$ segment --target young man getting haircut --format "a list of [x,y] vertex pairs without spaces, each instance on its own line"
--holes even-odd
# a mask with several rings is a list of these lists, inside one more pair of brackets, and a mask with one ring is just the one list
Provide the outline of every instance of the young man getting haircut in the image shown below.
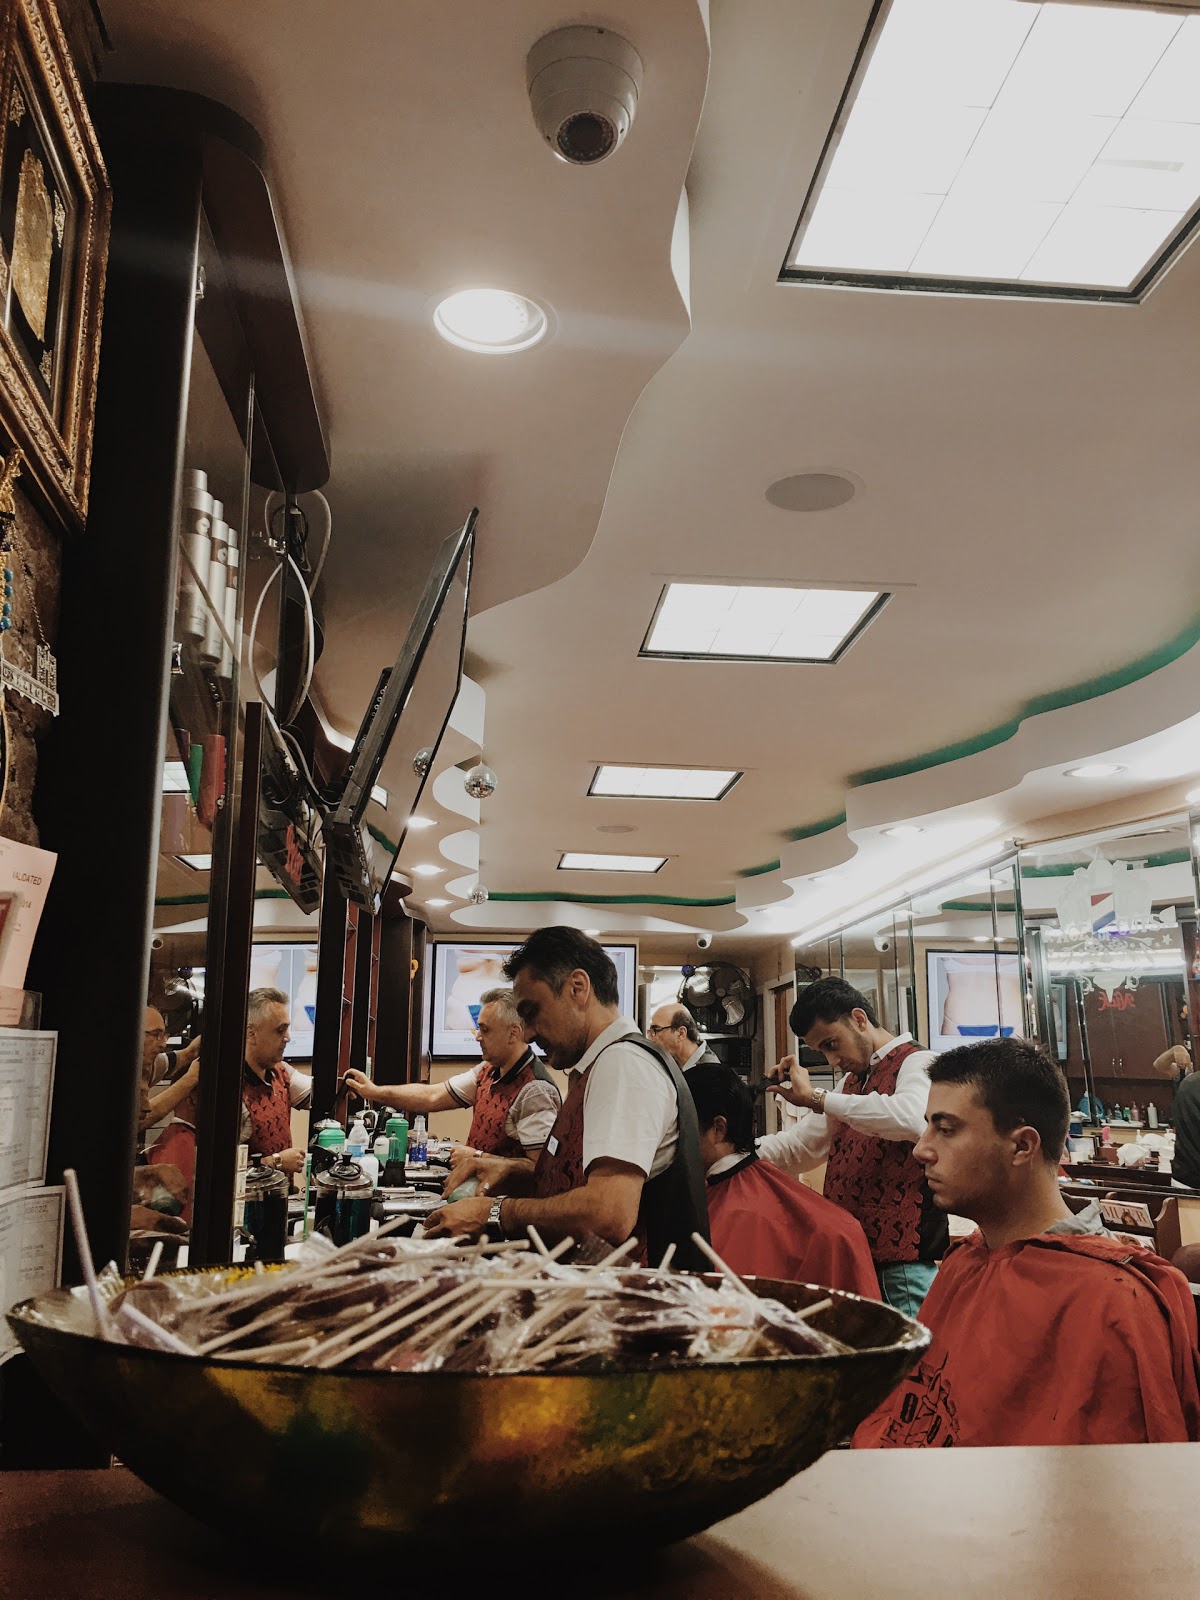
[[1056,1176],[1070,1114],[1063,1073],[1031,1043],[1003,1038],[952,1049],[931,1065],[926,1130],[914,1149],[938,1207],[975,1221],[980,1231],[950,1247],[920,1313],[934,1340],[919,1364],[854,1435],[858,1447],[1044,1445],[1197,1441],[1200,1437],[1200,1367],[1196,1312],[1186,1279],[1157,1255],[1092,1231],[1070,1212]]

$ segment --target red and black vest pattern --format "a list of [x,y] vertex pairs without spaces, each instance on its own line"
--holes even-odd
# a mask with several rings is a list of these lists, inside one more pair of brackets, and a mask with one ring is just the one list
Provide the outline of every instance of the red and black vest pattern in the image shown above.
[[525,1153],[519,1140],[507,1133],[508,1116],[517,1097],[525,1087],[534,1081],[536,1076],[531,1052],[527,1052],[526,1059],[505,1079],[489,1064],[485,1065],[477,1081],[473,1114],[468,1140],[471,1146],[486,1153],[507,1158],[521,1158]]
[[[890,1140],[857,1131],[832,1116],[833,1128],[823,1194],[855,1216],[864,1229],[873,1259],[877,1264],[910,1263],[926,1257],[922,1247],[922,1220],[931,1200],[922,1169],[913,1156],[914,1142]],[[891,1049],[866,1077],[851,1075],[838,1093],[861,1095],[871,1092],[894,1094],[900,1066],[921,1047],[910,1040]]]
[[584,1092],[587,1079],[594,1067],[594,1062],[583,1073],[571,1072],[567,1093],[554,1124],[551,1134],[540,1154],[534,1172],[534,1195],[543,1200],[570,1191],[583,1185]]
[[242,1101],[250,1119],[251,1130],[249,1144],[250,1154],[272,1155],[292,1147],[290,1087],[290,1076],[287,1067],[277,1066],[272,1070],[269,1083],[265,1083],[247,1069],[243,1070]]

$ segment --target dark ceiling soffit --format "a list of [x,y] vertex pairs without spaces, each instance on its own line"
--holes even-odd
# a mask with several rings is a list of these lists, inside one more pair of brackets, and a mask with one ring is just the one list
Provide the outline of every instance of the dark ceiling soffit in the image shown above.
[[331,473],[328,446],[317,403],[304,330],[289,259],[265,174],[265,151],[258,132],[234,111],[203,95],[157,86],[101,83],[94,91],[93,103],[108,125],[124,124],[145,134],[165,135],[194,146],[200,152],[204,175],[203,205],[216,243],[227,266],[246,342],[255,371],[256,399],[274,449],[283,486],[299,494],[326,484]]

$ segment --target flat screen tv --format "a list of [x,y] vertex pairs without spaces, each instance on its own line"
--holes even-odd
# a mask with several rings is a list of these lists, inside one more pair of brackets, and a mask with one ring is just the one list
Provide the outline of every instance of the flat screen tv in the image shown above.
[[[473,1034],[483,992],[491,988],[508,986],[501,968],[518,943],[482,940],[457,942],[440,940],[431,945],[432,955],[430,1050],[434,1058],[479,1059],[481,1052]],[[632,944],[602,946],[616,965],[620,1011],[625,1017],[636,1018],[637,988],[637,946]]]
[[266,987],[280,990],[288,996],[290,1040],[284,1051],[284,1061],[310,1061],[313,1054],[313,1034],[315,1017],[318,946],[310,943],[269,943],[255,940],[251,948],[250,990]]
[[[355,904],[374,912],[404,840],[408,818],[418,803],[461,685],[477,514],[473,509],[462,529],[445,541],[437,556],[395,664],[383,673],[360,725],[338,800],[331,806],[322,829],[326,848],[340,891]],[[388,818],[394,817],[395,842],[386,842],[368,828],[364,815],[376,784],[388,789]],[[416,760],[422,751],[430,753],[423,763]]]

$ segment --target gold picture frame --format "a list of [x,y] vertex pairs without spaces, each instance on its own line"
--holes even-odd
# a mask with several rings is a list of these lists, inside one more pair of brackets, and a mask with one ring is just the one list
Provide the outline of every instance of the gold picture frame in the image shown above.
[[25,454],[24,481],[68,527],[81,528],[86,518],[111,197],[106,168],[52,0],[0,0],[0,425]]

